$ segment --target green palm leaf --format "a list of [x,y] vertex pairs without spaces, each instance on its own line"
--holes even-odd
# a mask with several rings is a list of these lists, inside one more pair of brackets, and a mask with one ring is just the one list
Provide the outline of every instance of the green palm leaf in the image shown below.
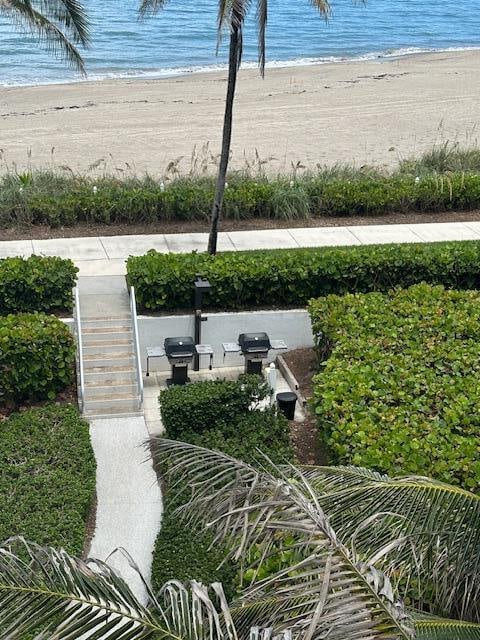
[[285,548],[294,549],[299,560],[286,568],[262,580],[254,579],[251,587],[233,607],[232,614],[236,623],[247,626],[254,620],[259,624],[280,631],[292,627],[301,630],[302,637],[321,637],[328,632],[328,638],[412,638],[410,621],[402,606],[395,597],[388,579],[371,565],[363,563],[340,542],[318,502],[314,489],[299,471],[293,481],[278,470],[265,468],[259,471],[253,467],[223,454],[180,442],[157,439],[153,441],[155,456],[165,461],[171,488],[189,486],[193,494],[185,511],[191,524],[208,524],[215,534],[216,541],[223,540],[231,550],[230,555],[241,562],[255,551],[261,549],[260,557],[253,566],[259,570],[270,552],[282,550],[286,534],[294,539],[294,544],[289,543]]
[[200,638],[204,640],[236,640],[236,635],[220,585],[213,586],[221,604],[219,610],[210,599],[207,588],[193,582],[189,590],[178,582],[167,582],[150,610],[139,603],[125,583],[104,563],[97,561],[84,562],[70,556],[64,552],[38,546],[20,539],[14,539],[0,549],[0,640],[23,640],[28,634],[43,632],[42,637],[75,640],[81,638],[108,638],[112,640],[134,640],[153,637],[186,640]]
[[85,13],[80,3],[75,0],[54,0],[50,2],[43,0],[36,2],[29,0],[0,0],[0,14],[5,16],[20,30],[34,34],[42,45],[50,52],[64,59],[68,64],[84,74],[85,69],[82,57],[74,43],[87,45],[89,37],[89,24]]
[[[323,509],[328,513],[333,527],[346,545],[353,538],[356,549],[366,558],[375,558],[375,563],[390,576],[394,575],[406,582],[414,580],[421,599],[423,584],[428,591],[424,596],[438,615],[476,621],[480,619],[480,497],[463,489],[422,477],[393,478],[363,469],[348,467],[311,467],[304,469],[304,473],[317,492]],[[403,537],[403,544],[388,548],[389,542]],[[382,549],[387,549],[380,559],[377,552]],[[361,526],[367,519],[371,519],[368,527]]]
[[480,624],[469,622],[453,620],[449,620],[438,618],[425,618],[418,619],[415,623],[416,637],[420,640],[480,640]]

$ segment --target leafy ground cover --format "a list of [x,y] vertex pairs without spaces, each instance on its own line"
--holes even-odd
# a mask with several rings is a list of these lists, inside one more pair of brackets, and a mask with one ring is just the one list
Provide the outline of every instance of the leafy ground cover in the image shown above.
[[321,372],[314,378],[314,403],[320,434],[328,446],[334,462],[352,464],[396,475],[405,474],[423,475],[480,492],[480,419],[478,413],[480,390],[478,383],[480,371],[480,292],[447,290],[440,286],[419,285],[386,293],[334,295],[312,301],[309,307],[319,355],[322,360]]
[[0,315],[9,313],[30,312],[64,313],[72,311],[72,289],[75,284],[78,269],[71,260],[58,257],[31,256],[27,258],[15,257],[0,259]]
[[[293,460],[293,453],[290,445],[288,421],[272,409],[262,411],[249,407],[252,402],[257,403],[268,394],[268,387],[255,377],[243,378],[239,381],[205,381],[183,386],[174,386],[162,392],[160,396],[161,413],[167,436],[204,447],[216,449],[247,462],[257,460],[260,449],[277,464]],[[158,588],[170,579],[188,580],[196,579],[207,584],[217,580],[222,582],[229,596],[233,595],[239,581],[238,567],[230,561],[218,568],[225,556],[225,549],[219,546],[211,547],[213,537],[207,532],[192,531],[175,513],[175,509],[187,500],[190,490],[186,485],[166,491],[162,527],[156,543],[152,571],[153,587]]]
[[312,298],[324,295],[388,290],[396,286],[406,287],[422,281],[458,289],[480,288],[480,242],[476,241],[347,247],[333,247],[306,249],[237,252],[227,252],[212,256],[204,253],[178,254],[162,254],[152,250],[143,256],[130,257],[127,262],[127,281],[134,286],[139,307],[151,311],[162,311],[193,308],[193,282],[196,274],[200,273],[210,281],[212,288],[206,297],[205,308],[226,310],[304,306]]
[[41,313],[20,313],[0,317],[0,407],[13,407],[27,401],[53,400],[59,392],[63,391],[74,381],[75,344],[72,335],[65,323],[54,316]]
[[[422,157],[403,162],[392,174],[373,167],[356,168],[351,166],[318,167],[316,172],[268,177],[261,167],[232,173],[228,178],[223,214],[224,219],[306,219],[321,216],[368,216],[414,212],[480,209],[480,150],[474,149],[464,150],[449,144],[437,147]],[[111,176],[91,177],[54,170],[7,174],[0,179],[0,228],[46,225],[56,227],[87,223],[112,225],[180,221],[208,220],[214,193],[214,178],[197,169],[182,177],[174,168],[172,172],[160,179],[148,176],[121,179]]]
[[94,497],[95,483],[95,461],[90,442],[87,422],[81,419],[76,408],[70,405],[50,405],[15,413],[0,422],[0,541],[15,535],[21,535],[40,544],[64,548],[72,554],[81,555],[85,539],[87,517]]

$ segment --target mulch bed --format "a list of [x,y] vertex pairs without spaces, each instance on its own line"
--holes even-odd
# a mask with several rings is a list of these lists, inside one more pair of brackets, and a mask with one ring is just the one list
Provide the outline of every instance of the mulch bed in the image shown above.
[[[329,464],[327,453],[323,447],[318,436],[318,428],[315,417],[312,413],[309,404],[304,408],[306,416],[305,421],[301,423],[291,422],[291,436],[296,456],[300,464],[309,465],[325,465]],[[315,352],[313,348],[300,348],[282,354],[287,365],[297,381],[301,393],[308,402],[312,398],[313,392],[312,378],[318,371]]]
[[[285,220],[256,218],[245,220],[221,220],[220,231],[272,229],[307,227],[325,227],[390,224],[430,223],[437,222],[459,222],[480,221],[480,210],[472,211],[455,211],[443,212],[394,214],[372,217],[353,216],[331,217],[325,216],[306,219]],[[132,235],[174,233],[208,232],[210,226],[208,221],[170,221],[151,224],[91,224],[83,223],[70,227],[63,227],[53,228],[43,225],[21,228],[16,227],[4,229],[0,229],[0,240],[18,240],[102,236]]]

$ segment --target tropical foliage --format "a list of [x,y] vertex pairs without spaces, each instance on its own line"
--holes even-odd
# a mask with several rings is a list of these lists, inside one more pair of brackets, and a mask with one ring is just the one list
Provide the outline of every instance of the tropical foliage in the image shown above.
[[480,493],[480,422],[477,416],[477,408],[480,401],[478,382],[480,356],[479,337],[480,294],[476,291],[445,290],[442,286],[418,285],[388,293],[374,293],[324,297],[311,302],[309,307],[321,363],[320,372],[314,379],[314,401],[320,435],[330,449],[334,462],[342,464],[353,464],[383,471],[391,475],[406,474],[427,475]]
[[83,59],[78,49],[78,45],[85,46],[89,43],[89,24],[85,10],[79,0],[0,0],[0,13],[9,19],[20,30],[32,33],[47,50],[62,58],[71,66],[83,73],[85,72]]
[[[97,562],[82,563],[62,553],[13,540],[0,551],[0,637],[14,640],[42,627],[48,629],[44,637],[140,638],[167,637],[179,639],[262,638],[283,634],[289,638],[354,640],[367,639],[445,638],[461,640],[479,637],[478,610],[479,571],[478,566],[479,498],[473,494],[421,478],[392,479],[361,469],[275,466],[266,459],[254,466],[223,454],[183,443],[158,439],[153,444],[155,453],[165,462],[170,483],[191,486],[191,496],[181,512],[193,531],[208,525],[216,542],[227,546],[230,556],[242,563],[250,562],[251,580],[235,600],[228,604],[218,583],[210,591],[194,582],[188,588],[177,582],[167,583],[148,607],[140,604],[122,581],[107,566]],[[273,574],[260,578],[259,571],[270,555],[282,553],[286,564]],[[438,609],[458,613],[458,618],[440,619]],[[417,608],[409,612],[397,594],[401,593]],[[425,587],[424,600],[414,599],[421,585]]]

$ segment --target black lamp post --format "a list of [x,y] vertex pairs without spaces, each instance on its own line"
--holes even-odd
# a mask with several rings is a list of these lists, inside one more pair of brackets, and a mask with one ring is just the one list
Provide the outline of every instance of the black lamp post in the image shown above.
[[[207,279],[203,278],[200,274],[196,274],[194,284],[194,296],[195,318],[194,337],[195,345],[201,344],[201,323],[208,320],[206,317],[202,317],[202,309],[203,297],[211,288],[211,286]],[[199,354],[195,351],[193,369],[195,371],[199,371]]]

